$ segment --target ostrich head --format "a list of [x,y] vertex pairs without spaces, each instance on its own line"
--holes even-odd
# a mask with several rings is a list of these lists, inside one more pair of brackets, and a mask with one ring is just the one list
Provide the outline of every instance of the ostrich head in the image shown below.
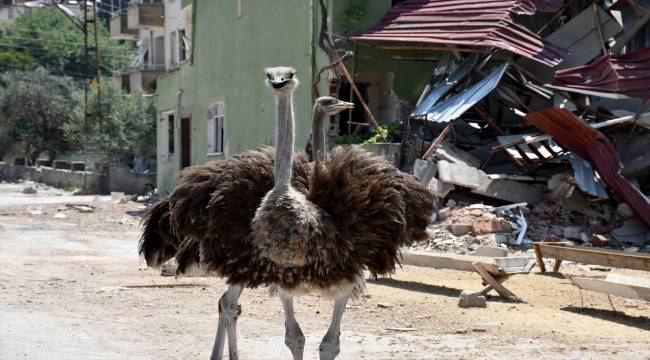
[[352,103],[342,101],[329,96],[324,96],[317,99],[314,106],[313,111],[321,116],[330,116],[335,115],[341,112],[346,109],[354,108],[354,104]]
[[298,79],[294,77],[296,73],[296,69],[289,67],[277,67],[273,68],[269,68],[265,69],[267,77],[266,83],[272,91],[278,93],[282,93],[289,92],[296,88],[298,84]]

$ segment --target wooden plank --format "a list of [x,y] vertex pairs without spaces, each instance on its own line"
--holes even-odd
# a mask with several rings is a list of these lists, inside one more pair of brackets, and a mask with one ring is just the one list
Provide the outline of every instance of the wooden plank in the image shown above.
[[504,273],[496,266],[492,257],[487,257],[467,255],[449,254],[434,253],[430,252],[409,250],[403,250],[401,264],[441,269],[450,269],[464,271],[474,272],[475,270],[471,264],[476,262],[481,263],[488,273],[500,275]]
[[609,274],[605,277],[583,277],[564,274],[568,277],[580,288],[624,297],[634,299],[646,301],[650,301],[650,279],[637,278],[616,274]]
[[539,243],[533,243],[533,246],[535,254],[537,259],[537,263],[539,267],[541,272],[546,272],[545,264],[544,264],[541,252],[539,248]]
[[493,278],[483,266],[480,262],[475,262],[471,265],[478,274],[496,291],[502,297],[507,297],[516,298],[516,295],[504,287],[497,281]]
[[614,250],[574,246],[556,246],[544,243],[540,243],[535,246],[539,251],[542,257],[578,262],[588,264],[593,264],[614,267],[646,271],[650,271],[650,254],[636,253]]

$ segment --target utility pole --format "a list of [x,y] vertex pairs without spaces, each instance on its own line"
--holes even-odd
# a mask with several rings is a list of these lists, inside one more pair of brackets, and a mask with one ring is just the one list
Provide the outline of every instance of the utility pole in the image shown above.
[[[96,0],[82,0],[83,16],[81,25],[71,10],[62,5],[63,0],[53,0],[53,4],[71,20],[84,34],[84,173],[83,178],[84,180],[83,189],[87,190],[87,180],[85,167],[87,163],[88,129],[88,120],[94,115],[96,115],[100,126],[100,133],[102,130],[101,105],[100,76],[99,45],[98,40],[98,29],[97,6]],[[92,84],[97,87],[97,102],[95,114],[89,112],[88,96],[89,86],[89,53],[94,51],[95,55],[96,80]],[[88,24],[93,24],[94,36],[94,46],[89,46],[89,37]],[[92,7],[92,18],[88,18],[88,12],[89,2]]]

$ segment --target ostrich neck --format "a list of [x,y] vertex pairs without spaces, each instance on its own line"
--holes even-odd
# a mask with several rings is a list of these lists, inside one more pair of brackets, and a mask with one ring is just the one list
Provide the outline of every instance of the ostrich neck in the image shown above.
[[327,118],[321,112],[317,110],[316,106],[314,106],[312,117],[312,147],[313,157],[314,161],[325,161],[325,135],[323,126],[324,120]]
[[285,93],[279,93],[277,97],[277,122],[275,168],[275,185],[273,191],[279,195],[286,193],[289,189],[292,172],[294,138],[294,124],[292,102],[292,91]]

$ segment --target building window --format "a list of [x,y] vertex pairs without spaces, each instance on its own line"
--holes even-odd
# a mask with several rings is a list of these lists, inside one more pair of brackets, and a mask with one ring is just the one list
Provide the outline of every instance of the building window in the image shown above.
[[208,154],[218,154],[223,153],[224,141],[224,124],[225,120],[224,107],[224,103],[217,103],[208,110]]
[[184,29],[178,29],[170,33],[171,64],[177,64],[184,61],[189,58],[190,42],[188,38],[186,37],[186,33]]
[[174,130],[175,124],[173,111],[166,113],[161,113],[160,118],[160,130],[159,134],[160,138],[160,163],[173,163],[174,147]]

